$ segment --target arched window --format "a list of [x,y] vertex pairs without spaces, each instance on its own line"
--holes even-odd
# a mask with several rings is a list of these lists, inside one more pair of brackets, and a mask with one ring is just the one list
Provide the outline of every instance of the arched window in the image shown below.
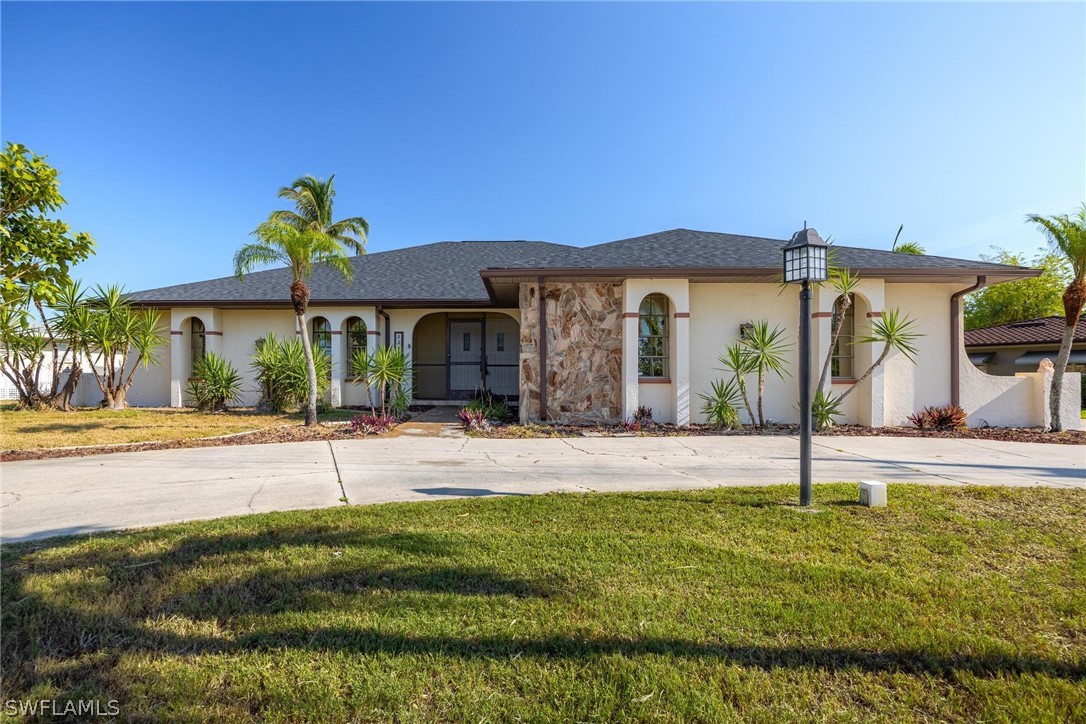
[[312,322],[312,342],[315,349],[322,352],[330,357],[332,353],[332,341],[331,328],[328,320],[322,317],[315,317]]
[[190,322],[191,364],[193,368],[204,359],[206,352],[206,339],[205,326],[199,318],[193,317]]
[[855,312],[856,304],[854,295],[849,295],[847,307],[843,295],[835,301],[833,317],[833,325],[830,329],[835,329],[839,320],[843,319],[839,336],[834,351],[831,364],[831,376],[836,379],[853,379],[855,373],[854,364]]
[[[365,354],[367,350],[367,343],[368,331],[365,322],[361,319],[356,317],[349,320],[347,324],[347,338],[346,342],[347,346],[346,350],[348,363],[359,353]],[[352,369],[352,374],[357,374],[356,370]]]
[[669,378],[669,307],[667,298],[660,294],[653,294],[646,297],[641,303],[639,310],[639,346],[638,369],[640,378]]

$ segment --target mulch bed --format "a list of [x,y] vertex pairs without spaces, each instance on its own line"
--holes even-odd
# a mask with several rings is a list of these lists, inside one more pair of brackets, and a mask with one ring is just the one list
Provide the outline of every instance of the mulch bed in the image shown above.
[[[523,439],[557,437],[638,437],[705,436],[798,435],[798,425],[775,425],[764,430],[745,428],[738,430],[721,430],[703,425],[692,425],[682,428],[667,424],[656,424],[651,429],[628,433],[621,426],[599,425],[501,425],[468,433],[472,436],[502,439]],[[977,439],[1016,442],[1086,445],[1086,431],[1065,431],[1058,433],[1049,433],[1037,428],[974,428],[946,431],[924,430],[906,427],[893,427],[873,428],[855,425],[841,425],[816,435],[823,436],[905,437],[916,438]]]

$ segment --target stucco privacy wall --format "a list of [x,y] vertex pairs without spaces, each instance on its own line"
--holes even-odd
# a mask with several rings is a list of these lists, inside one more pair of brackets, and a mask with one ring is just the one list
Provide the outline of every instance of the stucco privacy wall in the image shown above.
[[[623,302],[621,286],[607,283],[563,283],[549,282],[545,284],[547,325],[547,393],[548,421],[572,422],[619,419],[621,414],[622,354],[623,331],[622,326]],[[522,421],[538,420],[540,412],[539,323],[539,289],[537,284],[520,284],[521,333],[520,340],[520,415]]]

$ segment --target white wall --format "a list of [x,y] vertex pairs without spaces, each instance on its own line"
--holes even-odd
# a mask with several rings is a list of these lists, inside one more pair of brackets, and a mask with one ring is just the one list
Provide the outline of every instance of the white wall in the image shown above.
[[[710,392],[712,379],[730,379],[731,373],[725,370],[718,359],[726,346],[740,339],[740,324],[767,318],[771,327],[778,324],[786,330],[786,339],[792,345],[786,356],[786,366],[791,374],[783,379],[771,374],[765,381],[764,412],[767,419],[782,422],[795,422],[799,420],[795,408],[798,392],[796,377],[798,370],[798,340],[797,331],[799,311],[798,288],[792,286],[782,289],[776,285],[767,283],[757,284],[693,283],[690,287],[690,404],[692,422],[705,423],[701,394]],[[748,378],[748,394],[756,416],[756,383],[753,375]],[[740,413],[744,423],[749,423],[745,411]]]

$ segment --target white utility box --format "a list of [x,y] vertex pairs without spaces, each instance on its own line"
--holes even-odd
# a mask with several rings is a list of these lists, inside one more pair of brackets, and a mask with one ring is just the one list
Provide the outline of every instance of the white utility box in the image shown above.
[[886,484],[878,481],[860,481],[859,504],[869,507],[883,507],[887,506],[887,499]]

